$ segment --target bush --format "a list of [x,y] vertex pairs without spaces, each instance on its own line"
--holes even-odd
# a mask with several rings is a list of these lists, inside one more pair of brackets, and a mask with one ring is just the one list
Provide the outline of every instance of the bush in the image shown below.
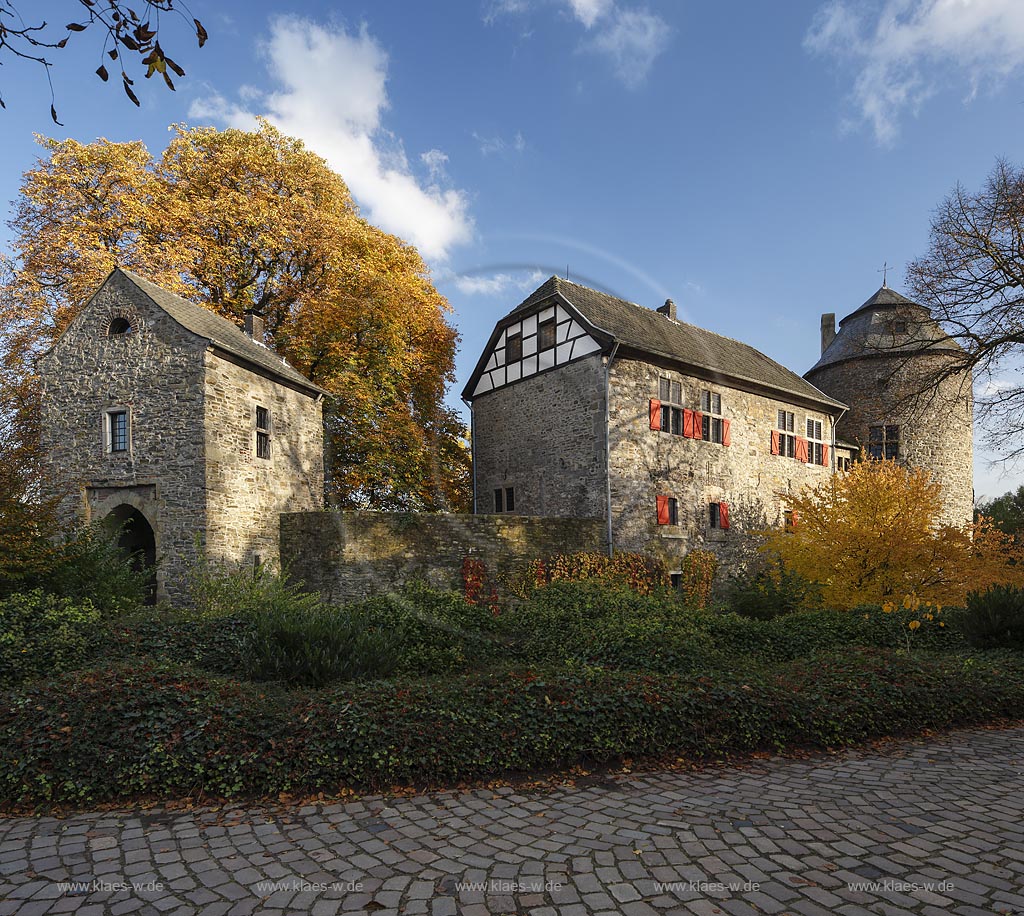
[[582,552],[574,554],[555,556],[546,561],[536,560],[531,563],[522,581],[512,588],[513,593],[525,599],[552,583],[563,581],[597,581],[614,588],[627,588],[640,594],[649,595],[669,585],[670,579],[665,563],[659,559],[636,553],[617,552],[611,557],[603,553],[591,552]]
[[75,529],[47,552],[44,566],[16,574],[10,569],[5,570],[5,576],[0,579],[0,595],[38,590],[76,602],[89,601],[105,615],[115,615],[139,607],[147,600],[149,588],[149,575],[136,570],[131,561],[118,547],[115,535],[102,525]]
[[9,691],[0,707],[0,798],[8,802],[106,802],[145,795],[276,796],[279,792],[385,788],[402,783],[439,785],[518,772],[639,757],[702,760],[780,749],[837,747],[878,737],[1017,717],[1024,700],[1024,657],[1010,653],[991,653],[965,661],[954,657],[913,658],[890,651],[843,651],[762,671],[734,670],[713,677],[596,672],[505,671],[436,680],[346,686],[318,691],[275,691],[200,676],[177,666],[131,665],[69,675]]
[[1024,589],[1006,586],[994,586],[983,592],[969,592],[966,607],[959,618],[959,624],[969,645],[985,649],[997,648],[1024,649]]
[[86,659],[98,639],[100,613],[88,600],[78,601],[46,594],[37,590],[26,594],[12,594],[0,599],[0,684],[17,683],[27,678],[72,670]]
[[754,619],[767,620],[783,615],[820,606],[820,587],[787,568],[780,560],[763,558],[754,568],[735,577],[728,584],[726,600],[730,609],[741,616]]

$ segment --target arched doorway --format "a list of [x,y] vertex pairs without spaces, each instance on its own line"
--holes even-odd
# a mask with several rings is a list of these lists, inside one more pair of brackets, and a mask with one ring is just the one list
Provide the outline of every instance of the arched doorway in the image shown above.
[[131,558],[134,569],[147,572],[147,593],[146,604],[156,604],[156,544],[154,531],[145,516],[133,506],[123,504],[115,508],[107,515],[105,522],[117,529],[117,542],[120,549]]

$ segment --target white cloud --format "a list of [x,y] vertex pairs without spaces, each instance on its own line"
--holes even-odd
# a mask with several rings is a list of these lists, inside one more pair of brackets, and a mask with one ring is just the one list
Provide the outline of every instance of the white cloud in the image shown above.
[[473,130],[472,137],[478,143],[481,154],[485,156],[501,153],[512,152],[520,154],[526,150],[526,142],[521,132],[517,131],[510,141],[506,141],[501,135],[483,135]]
[[900,119],[907,111],[914,113],[931,96],[957,78],[970,99],[982,84],[1003,79],[1024,63],[1024,4],[1019,0],[886,0],[877,18],[865,16],[854,2],[832,0],[817,13],[804,41],[805,48],[813,53],[850,62],[858,69],[851,95],[857,110],[856,122],[870,124],[879,143],[890,146],[898,136]]
[[610,20],[595,36],[591,44],[592,48],[608,57],[617,76],[629,88],[636,88],[645,81],[654,62],[668,47],[671,29],[661,17],[642,9],[619,10],[614,12]]
[[[567,6],[574,19],[583,25],[591,37],[583,43],[582,48],[602,55],[610,61],[614,73],[628,88],[635,89],[645,81],[655,60],[667,49],[672,32],[671,28],[663,18],[642,7],[619,7],[614,0],[558,0],[559,5]],[[535,5],[542,5],[542,0],[495,0],[488,7],[484,19],[489,25],[502,15],[522,15],[531,11]]]
[[471,239],[473,228],[466,192],[445,186],[447,154],[431,149],[419,157],[428,171],[429,183],[423,184],[414,174],[400,142],[383,126],[382,115],[389,105],[386,88],[388,56],[364,26],[358,33],[350,33],[342,27],[326,27],[298,17],[278,17],[271,21],[270,36],[263,47],[268,70],[279,90],[259,95],[246,86],[237,105],[218,95],[192,103],[190,117],[208,118],[243,129],[251,129],[259,113],[284,132],[300,138],[341,174],[371,222],[412,242],[427,259],[444,260],[452,248]]
[[457,275],[452,278],[452,282],[461,293],[468,295],[483,295],[488,296],[499,295],[513,289],[523,292],[534,288],[547,277],[542,271],[535,270],[519,276],[515,276],[504,272],[491,275]]
[[572,13],[588,29],[592,28],[598,20],[610,12],[614,5],[613,0],[568,0]]

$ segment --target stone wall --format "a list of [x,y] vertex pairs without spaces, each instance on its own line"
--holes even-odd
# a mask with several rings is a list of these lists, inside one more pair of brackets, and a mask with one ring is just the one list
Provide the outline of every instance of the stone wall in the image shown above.
[[[205,353],[206,494],[208,522],[206,536],[207,556],[214,562],[251,567],[256,561],[277,566],[279,550],[280,513],[322,509],[324,482],[322,402],[317,396],[302,392],[229,361],[214,351]],[[270,458],[259,458],[256,453],[256,405],[270,410]]]
[[494,489],[514,487],[517,515],[604,517],[606,500],[605,475],[604,406],[605,379],[601,357],[596,355],[557,368],[476,397],[473,403],[473,442],[478,514],[495,512]]
[[922,385],[951,357],[936,351],[908,356],[866,356],[824,366],[808,376],[817,387],[847,401],[852,407],[836,428],[840,437],[859,444],[866,457],[870,425],[899,425],[899,459],[927,470],[943,489],[944,510],[941,521],[958,526],[972,522],[974,501],[973,474],[973,395],[969,376],[950,377],[922,392]]
[[441,589],[462,589],[461,567],[466,556],[481,560],[494,580],[502,584],[523,571],[530,560],[583,551],[604,551],[604,521],[585,518],[562,519],[496,515],[426,514],[347,511],[288,514],[281,516],[281,559],[290,577],[321,593],[327,600],[338,603],[395,591],[406,583],[419,580]]
[[[202,354],[206,343],[183,329],[119,273],[109,279],[86,310],[76,318],[39,366],[42,385],[42,455],[49,468],[48,479],[64,496],[60,506],[64,522],[100,520],[120,505],[131,505],[145,516],[154,532],[160,562],[157,578],[158,598],[180,599],[185,566],[195,556],[195,539],[205,528]],[[107,450],[104,414],[111,409],[129,410],[130,448],[123,453]],[[122,336],[110,336],[107,331],[113,318],[126,318],[133,330]]]
[[[616,548],[651,552],[662,557],[671,570],[678,570],[682,555],[695,548],[711,549],[733,567],[747,562],[755,545],[747,532],[781,525],[785,496],[827,479],[832,469],[771,453],[770,442],[780,408],[795,413],[795,435],[805,436],[807,418],[821,421],[823,441],[832,443],[832,423],[829,414],[787,401],[710,382],[640,360],[617,359],[611,370],[610,428],[613,535]],[[659,376],[681,383],[684,407],[700,410],[703,389],[721,394],[722,417],[730,419],[731,446],[650,430],[649,401],[659,397]],[[657,525],[656,496],[670,496],[678,499],[679,525]],[[729,505],[730,529],[710,528],[709,503],[725,502]],[[830,449],[830,465],[834,465],[834,449]]]

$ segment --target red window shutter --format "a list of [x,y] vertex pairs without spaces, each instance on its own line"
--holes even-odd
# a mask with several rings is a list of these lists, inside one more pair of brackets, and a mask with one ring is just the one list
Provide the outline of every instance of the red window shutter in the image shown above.
[[796,437],[795,456],[798,460],[804,463],[808,463],[808,440],[802,437]]
[[781,451],[781,445],[780,432],[773,430],[771,433],[771,455],[780,455]]
[[649,418],[650,430],[661,430],[661,401],[656,399],[651,399],[649,407]]
[[719,503],[720,511],[719,517],[720,519],[720,527],[727,530],[730,526],[729,509],[729,505],[724,502]]
[[683,435],[687,438],[694,438],[694,412],[689,409],[684,409],[683,414]]
[[722,419],[722,442],[723,446],[731,446],[731,430],[730,432],[731,423],[729,419]]
[[698,439],[703,439],[703,414],[694,410],[693,438]]
[[670,524],[669,504],[669,496],[658,495],[656,498],[657,514],[657,521],[658,525],[666,525]]
[[799,517],[797,512],[794,510],[791,514],[791,527],[796,528],[798,524]]
[[822,445],[822,462],[823,466],[828,467],[830,466],[830,447],[827,445]]

